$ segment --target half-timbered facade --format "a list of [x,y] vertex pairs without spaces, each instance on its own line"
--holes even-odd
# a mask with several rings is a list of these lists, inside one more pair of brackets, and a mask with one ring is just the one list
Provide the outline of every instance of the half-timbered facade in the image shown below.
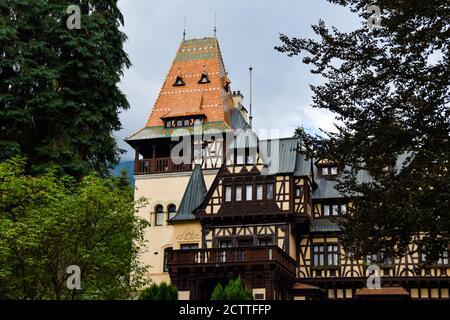
[[[139,215],[151,223],[145,235],[150,245],[141,259],[150,266],[149,276],[154,282],[170,281],[178,287],[180,299],[209,299],[215,285],[240,275],[256,299],[347,299],[379,297],[405,299],[449,299],[450,268],[447,251],[433,267],[418,269],[419,263],[426,258],[413,248],[401,258],[389,259],[380,253],[358,261],[344,250],[340,242],[341,230],[337,221],[347,214],[351,201],[336,190],[333,178],[341,174],[339,169],[332,161],[309,159],[299,151],[298,141],[293,138],[261,141],[249,126],[247,112],[242,104],[243,94],[232,91],[216,37],[182,41],[145,128],[125,140],[135,149],[136,198],[145,197],[149,199],[149,206],[139,209]],[[381,289],[367,289],[366,284],[370,266],[375,264],[381,269]],[[360,180],[370,179],[369,175],[361,173]]]

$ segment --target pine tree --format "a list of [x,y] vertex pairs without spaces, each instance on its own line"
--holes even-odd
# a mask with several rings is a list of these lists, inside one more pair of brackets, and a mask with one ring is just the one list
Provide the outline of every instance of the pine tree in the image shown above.
[[131,65],[122,47],[126,37],[118,28],[124,23],[122,15],[117,6],[117,0],[71,1],[69,5],[78,5],[81,13],[80,29],[68,29],[67,22],[74,12],[67,13],[69,4],[60,0],[0,0],[0,161],[19,154],[28,158],[31,164],[29,171],[35,173],[42,172],[51,165],[57,165],[71,175],[82,176],[92,170],[104,173],[118,161],[120,153],[112,133],[122,128],[117,113],[129,107],[126,97],[117,86],[124,68]]
[[[314,95],[313,107],[327,109],[335,113],[339,122],[336,126],[336,131],[314,136],[306,134],[301,129],[297,132],[310,156],[336,161],[342,168],[351,167],[338,182],[339,191],[355,196],[350,214],[344,222],[344,245],[358,257],[384,250],[389,254],[400,256],[407,252],[410,243],[415,244],[412,250],[419,250],[426,254],[429,262],[436,261],[442,252],[447,249],[450,239],[450,179],[449,172],[450,150],[450,122],[449,93],[450,58],[450,3],[446,0],[413,0],[407,1],[373,0],[329,0],[329,2],[348,7],[362,19],[362,27],[348,33],[341,32],[335,28],[329,29],[322,20],[312,28],[318,36],[317,40],[292,38],[281,34],[282,45],[275,49],[292,56],[302,55],[303,63],[313,65],[312,73],[321,75],[325,81],[323,85],[311,86]],[[376,22],[367,7],[375,4],[381,9],[380,19]],[[362,184],[356,177],[366,169],[373,180]]]
[[212,297],[211,295],[211,300],[253,300],[253,296],[251,291],[249,289],[245,288],[244,284],[239,276],[235,279],[231,279],[224,289],[219,282],[213,292]]

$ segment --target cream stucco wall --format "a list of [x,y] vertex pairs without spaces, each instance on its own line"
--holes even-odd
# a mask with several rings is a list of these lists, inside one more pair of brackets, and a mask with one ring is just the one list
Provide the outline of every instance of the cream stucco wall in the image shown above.
[[[144,237],[148,245],[140,257],[141,262],[150,266],[147,276],[156,283],[164,282],[171,282],[168,273],[163,271],[164,253],[164,249],[171,247],[175,249],[179,249],[181,243],[194,243],[197,241],[188,241],[190,235],[195,237],[201,234],[201,227],[199,222],[179,223],[176,225],[169,225],[167,221],[168,217],[167,209],[170,204],[174,204],[178,208],[190,178],[192,172],[185,172],[181,173],[169,173],[163,174],[141,175],[135,176],[135,199],[146,198],[148,203],[145,207],[139,209],[138,216],[150,222],[150,226],[145,231]],[[162,226],[155,226],[155,207],[158,205],[163,205],[165,216],[164,222]],[[217,170],[203,171],[206,186],[209,188],[217,174]]]

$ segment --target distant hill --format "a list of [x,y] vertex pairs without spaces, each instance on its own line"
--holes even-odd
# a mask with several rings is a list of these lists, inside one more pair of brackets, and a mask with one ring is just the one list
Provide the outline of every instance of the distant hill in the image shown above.
[[111,171],[113,176],[120,176],[120,173],[124,168],[127,172],[129,177],[132,184],[133,186],[135,181],[134,178],[133,174],[134,168],[134,161],[132,160],[128,161],[121,161],[118,166],[117,166]]

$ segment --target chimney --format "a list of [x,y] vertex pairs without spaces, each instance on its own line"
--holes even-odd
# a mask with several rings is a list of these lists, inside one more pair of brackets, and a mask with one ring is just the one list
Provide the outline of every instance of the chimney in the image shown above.
[[233,91],[232,95],[233,101],[235,108],[239,108],[239,105],[242,105],[243,100],[244,96],[242,95],[240,91]]

